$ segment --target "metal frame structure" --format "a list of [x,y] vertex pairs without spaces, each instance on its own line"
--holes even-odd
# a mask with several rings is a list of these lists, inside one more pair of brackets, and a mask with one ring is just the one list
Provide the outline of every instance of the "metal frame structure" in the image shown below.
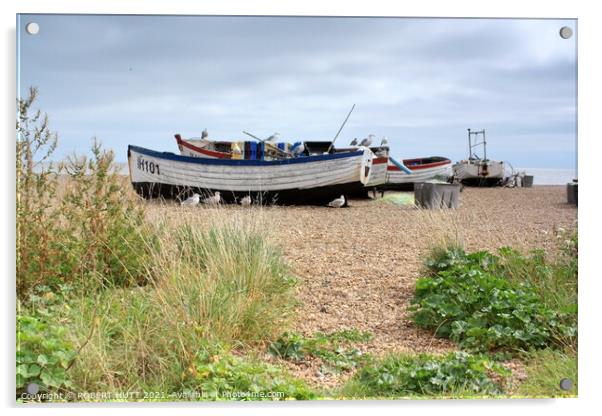
[[[487,142],[486,141],[485,129],[478,131],[472,131],[468,127],[469,154],[469,160],[480,160],[478,156],[473,152],[473,148],[482,145],[483,147],[483,160],[487,160],[486,147]],[[478,134],[482,134],[483,138],[481,142],[478,142]],[[472,138],[473,134],[475,137],[475,144],[472,143]]]

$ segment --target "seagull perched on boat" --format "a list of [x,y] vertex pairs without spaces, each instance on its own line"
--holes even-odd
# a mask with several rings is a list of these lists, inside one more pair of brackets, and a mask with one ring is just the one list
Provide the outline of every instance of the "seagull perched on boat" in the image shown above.
[[247,195],[240,200],[240,204],[243,206],[249,206],[252,204],[252,200],[250,196],[248,195]]
[[358,139],[356,138],[354,138],[350,144],[350,146],[357,146],[358,142]]
[[207,129],[202,130],[201,139],[207,139],[208,137],[208,133]]
[[365,138],[360,142],[359,146],[363,146],[367,147],[370,146],[373,140],[374,136],[375,135],[371,134],[369,136]]
[[272,142],[277,141],[278,137],[279,137],[279,133],[275,133],[269,137],[264,141],[268,142]]
[[301,154],[305,151],[305,146],[303,142],[298,142],[300,143],[295,143],[295,144],[291,150],[293,155],[295,156],[299,156]]
[[218,191],[216,191],[214,195],[203,199],[202,202],[204,204],[218,205],[220,203],[221,199],[220,192]]
[[181,202],[181,206],[195,206],[199,204],[200,199],[200,195],[196,193],[195,192],[192,196]]
[[328,206],[331,207],[335,208],[339,208],[345,205],[346,201],[345,196],[341,194],[340,198],[337,198],[328,203]]
[[387,147],[388,145],[388,141],[387,137],[383,137],[381,141],[380,147]]

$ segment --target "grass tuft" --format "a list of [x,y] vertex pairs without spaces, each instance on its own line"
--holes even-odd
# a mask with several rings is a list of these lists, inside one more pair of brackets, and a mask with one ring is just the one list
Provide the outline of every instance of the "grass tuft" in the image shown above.
[[[526,372],[526,379],[518,388],[517,395],[531,397],[540,397],[544,398],[555,397],[576,397],[578,392],[578,369],[576,352],[570,350],[564,351],[549,349],[529,352],[523,358],[527,361]],[[572,383],[572,388],[569,390],[564,390],[560,388],[560,381],[565,378],[569,379]]]

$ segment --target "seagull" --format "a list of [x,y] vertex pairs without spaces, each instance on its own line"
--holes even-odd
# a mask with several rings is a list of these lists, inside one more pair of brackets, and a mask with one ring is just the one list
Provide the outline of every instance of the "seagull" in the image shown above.
[[208,137],[208,133],[207,129],[202,130],[201,139],[207,139]]
[[358,142],[358,139],[356,138],[354,138],[350,144],[350,146],[357,146]]
[[372,140],[374,136],[375,135],[371,134],[366,138],[365,138],[360,142],[359,146],[363,146],[368,147],[372,142]]
[[279,136],[279,133],[275,133],[269,137],[264,141],[268,142],[273,142],[277,140]]
[[295,145],[292,149],[292,151],[293,155],[297,156],[301,154],[305,151],[305,146],[303,142],[302,142],[295,144]]
[[252,204],[252,200],[250,196],[248,195],[241,199],[240,204],[243,206],[250,206]]
[[217,205],[220,203],[221,199],[220,192],[218,191],[216,191],[214,195],[206,198],[202,200],[202,203],[205,204]]
[[387,137],[383,137],[381,141],[380,147],[387,147],[388,145],[388,141]]
[[335,208],[339,208],[345,205],[346,201],[345,196],[341,194],[340,198],[337,198],[328,203],[328,206],[331,207]]
[[200,195],[196,193],[195,193],[190,197],[186,199],[187,200],[181,202],[181,206],[195,206],[199,204],[200,199]]

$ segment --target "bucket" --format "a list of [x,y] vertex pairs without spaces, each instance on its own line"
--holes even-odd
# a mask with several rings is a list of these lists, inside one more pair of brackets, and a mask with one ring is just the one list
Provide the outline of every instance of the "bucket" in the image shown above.
[[531,188],[533,185],[534,176],[530,175],[524,175],[522,178],[522,187],[529,188]]
[[414,186],[414,192],[415,204],[422,208],[432,209],[447,208],[458,208],[459,204],[459,196],[460,184],[425,182],[423,183],[416,183]]
[[572,183],[568,183],[567,186],[567,203],[570,204],[578,205],[578,184],[574,182]]

